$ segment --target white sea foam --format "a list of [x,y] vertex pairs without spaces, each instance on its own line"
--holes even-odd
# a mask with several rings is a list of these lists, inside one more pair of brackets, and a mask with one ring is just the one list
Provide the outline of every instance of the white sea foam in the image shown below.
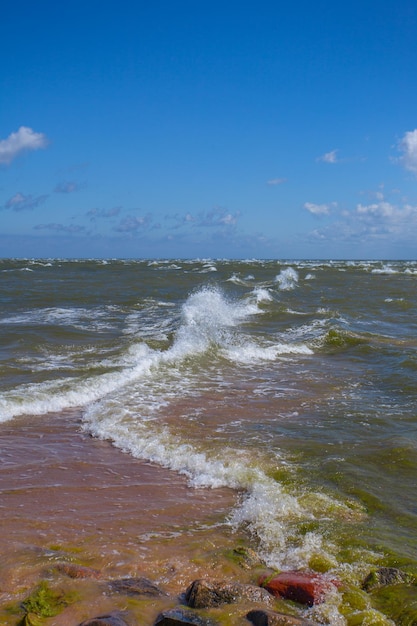
[[257,287],[252,292],[255,297],[257,302],[259,303],[264,302],[268,302],[273,301],[273,297],[271,293],[268,289],[261,287]]
[[113,327],[108,318],[111,307],[97,307],[93,310],[80,307],[67,308],[55,307],[50,308],[34,309],[18,314],[0,319],[0,325],[39,325],[48,326],[52,325],[65,326],[69,326],[80,329],[106,330]]
[[239,277],[237,274],[233,273],[227,280],[227,282],[229,282],[233,283],[237,285],[246,285],[246,281]]
[[391,265],[383,265],[382,268],[373,268],[371,271],[372,274],[377,274],[388,275],[397,274],[398,270],[393,268]]
[[314,352],[305,344],[298,344],[281,343],[264,347],[251,342],[247,342],[240,346],[231,347],[224,351],[231,361],[247,364],[265,361],[275,361],[278,357],[291,354],[304,355],[310,355]]
[[291,290],[295,288],[298,284],[298,273],[293,267],[288,267],[280,272],[276,277],[275,280],[281,290]]
[[[187,357],[200,354],[205,351],[213,344],[220,346],[227,344],[229,337],[229,330],[252,315],[261,312],[255,304],[228,301],[217,288],[205,288],[190,295],[182,309],[182,322],[177,332],[173,345],[166,351],[152,350],[144,343],[133,344],[119,359],[96,363],[97,366],[122,367],[120,371],[112,371],[96,376],[68,378],[27,385],[20,385],[17,390],[7,391],[0,395],[0,421],[5,421],[15,416],[27,414],[35,415],[88,404],[95,401],[148,374],[150,370],[164,364],[174,365]],[[56,322],[74,323],[82,317],[87,316],[87,311],[72,309],[44,309],[8,319],[2,323],[27,323],[35,320],[39,323]],[[87,323],[97,323],[93,320]]]

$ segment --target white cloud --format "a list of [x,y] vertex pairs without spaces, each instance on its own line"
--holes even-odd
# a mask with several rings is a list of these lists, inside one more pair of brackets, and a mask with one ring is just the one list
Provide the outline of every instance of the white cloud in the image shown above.
[[273,186],[279,185],[285,183],[287,179],[285,178],[273,178],[275,179],[268,180],[267,183],[268,185]]
[[401,207],[386,201],[380,201],[380,202],[364,205],[361,204],[357,205],[355,213],[361,222],[371,223],[375,226],[384,226],[385,230],[396,232],[400,230],[406,231],[416,226],[417,222],[417,207],[413,206],[409,204],[405,204]]
[[111,218],[116,216],[120,214],[123,208],[120,207],[114,207],[110,209],[106,209],[94,208],[89,210],[86,214],[90,218],[91,222],[98,218]]
[[417,235],[417,207],[406,203],[399,205],[383,200],[365,205],[360,203],[353,210],[344,210],[340,212],[338,219],[324,228],[313,231],[310,235],[314,240],[321,239],[333,244],[346,243],[353,245],[359,244],[364,245],[368,243],[384,241],[384,245],[397,246],[405,246],[413,245]]
[[317,161],[320,161],[328,163],[337,163],[338,161],[337,154],[338,150],[336,149],[329,152],[328,152],[321,156],[317,158]]
[[198,226],[208,227],[225,226],[235,226],[237,223],[241,213],[237,211],[233,214],[227,212],[227,210],[217,207],[205,213],[200,213],[199,216],[198,223],[197,221]]
[[47,143],[47,137],[42,133],[36,133],[30,127],[21,126],[18,131],[10,134],[6,139],[0,140],[0,163],[8,164],[25,151],[36,150],[46,147]]
[[31,195],[25,195],[19,192],[7,200],[3,208],[10,209],[14,211],[31,210],[35,208],[46,200],[48,196],[47,195],[43,195],[35,197]]
[[307,202],[303,205],[303,208],[310,212],[311,214],[316,215],[329,215],[330,213],[331,207],[335,206],[335,203],[327,204],[318,204]]
[[399,146],[400,151],[403,152],[403,156],[401,159],[405,168],[417,174],[417,129],[406,132],[403,137],[400,141]]
[[147,215],[138,217],[134,216],[128,216],[122,219],[117,227],[114,227],[114,230],[118,232],[137,232],[140,230],[144,230],[149,228],[151,224],[152,220],[152,216],[148,213]]

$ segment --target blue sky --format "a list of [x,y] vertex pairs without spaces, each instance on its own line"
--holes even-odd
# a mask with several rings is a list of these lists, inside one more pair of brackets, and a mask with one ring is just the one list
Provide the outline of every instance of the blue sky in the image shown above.
[[394,0],[267,2],[186,0],[50,2],[15,1],[2,7],[0,96],[0,257],[148,257],[323,258],[417,258],[417,6],[414,0]]

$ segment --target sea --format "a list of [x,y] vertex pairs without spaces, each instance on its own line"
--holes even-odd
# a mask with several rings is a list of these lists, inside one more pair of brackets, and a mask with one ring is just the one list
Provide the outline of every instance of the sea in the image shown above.
[[[61,447],[65,446],[69,429],[84,437],[86,446],[110,445],[125,459],[164,474],[166,499],[170,497],[170,482],[184,481],[188,504],[202,496],[208,510],[219,493],[225,498],[211,524],[204,522],[213,544],[224,535],[247,543],[270,570],[309,570],[337,577],[357,590],[372,567],[392,566],[417,574],[417,261],[217,260],[212,259],[128,260],[2,259],[0,265],[0,433],[16,438],[25,428],[40,433],[47,423],[62,433]],[[396,621],[375,605],[349,606],[338,591],[312,615],[320,623],[341,624],[417,623]],[[174,505],[166,509],[159,491],[155,506],[165,510],[164,542],[168,540],[171,510],[174,537],[189,536],[182,549],[202,527],[177,523]],[[29,471],[20,475],[20,485],[29,489],[32,478]],[[18,474],[25,455],[13,460],[13,473]],[[158,528],[149,523],[148,536],[158,540]],[[7,466],[7,451],[3,449],[0,458]],[[12,505],[3,499],[3,512]],[[112,479],[111,458],[107,476]]]

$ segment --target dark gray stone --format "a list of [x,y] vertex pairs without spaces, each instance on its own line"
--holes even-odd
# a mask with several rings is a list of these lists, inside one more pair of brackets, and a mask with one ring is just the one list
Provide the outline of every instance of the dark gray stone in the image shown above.
[[408,584],[414,582],[414,577],[396,568],[390,567],[381,567],[371,572],[365,579],[362,585],[363,590],[369,591],[390,585],[401,584]]
[[133,621],[129,617],[129,613],[122,611],[117,611],[104,615],[95,617],[82,622],[78,626],[133,626],[138,623]]
[[207,618],[200,617],[197,613],[183,608],[176,608],[164,611],[159,614],[155,622],[155,626],[216,626],[217,623]]
[[166,593],[151,581],[144,577],[139,577],[135,578],[127,578],[114,580],[109,583],[109,587],[110,591],[127,595],[140,595],[151,596],[155,597],[168,595]]
[[318,626],[314,623],[297,617],[268,610],[252,610],[245,617],[255,626]]

